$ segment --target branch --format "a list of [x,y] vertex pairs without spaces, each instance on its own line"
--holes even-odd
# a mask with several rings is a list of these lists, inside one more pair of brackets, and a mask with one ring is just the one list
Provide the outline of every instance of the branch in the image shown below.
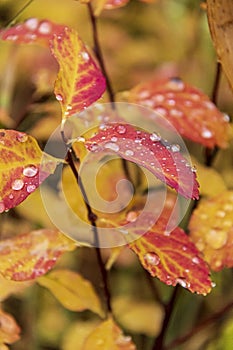
[[87,5],[88,6],[89,14],[92,26],[93,37],[94,45],[94,51],[99,62],[100,67],[104,76],[105,76],[107,88],[108,93],[110,102],[112,103],[112,107],[114,108],[114,103],[115,101],[114,94],[109,77],[108,76],[103,57],[102,51],[99,42],[99,37],[98,33],[97,20],[94,14],[92,6],[89,2]]
[[210,325],[216,321],[226,313],[230,311],[233,307],[233,301],[230,302],[230,303],[217,312],[213,314],[208,318],[200,323],[190,331],[188,332],[183,336],[176,339],[169,344],[164,348],[164,350],[168,350],[176,348],[175,347],[184,343],[188,340],[206,327]]
[[92,231],[94,236],[94,243],[97,248],[95,249],[96,251],[97,259],[102,279],[107,311],[112,314],[111,301],[111,296],[108,284],[108,278],[104,263],[102,259],[101,253],[99,247],[99,241],[98,230],[96,224],[96,220],[98,219],[97,215],[93,212],[89,202],[87,194],[81,179],[75,165],[73,158],[74,154],[75,154],[73,148],[69,148],[67,145],[65,135],[62,129],[61,134],[64,143],[67,149],[67,154],[66,158],[67,162],[71,169],[78,185],[81,191],[86,207],[88,214],[88,219],[92,227]]

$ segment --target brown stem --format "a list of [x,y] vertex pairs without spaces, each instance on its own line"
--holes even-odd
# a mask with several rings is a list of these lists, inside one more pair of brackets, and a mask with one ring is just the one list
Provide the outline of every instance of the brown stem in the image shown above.
[[109,94],[109,99],[111,103],[113,108],[115,108],[114,105],[115,99],[114,94],[109,77],[108,76],[104,61],[102,52],[101,47],[99,43],[99,37],[98,33],[97,20],[94,14],[93,9],[91,3],[88,3],[87,6],[88,6],[89,14],[91,20],[93,36],[94,46],[94,51],[99,62],[100,67],[104,76],[105,76],[107,88],[108,96]]
[[89,202],[88,197],[81,178],[76,168],[73,158],[75,153],[72,147],[70,149],[67,145],[67,141],[63,131],[61,131],[61,135],[64,143],[67,149],[67,154],[66,158],[67,162],[71,169],[82,194],[86,207],[88,215],[88,219],[92,227],[92,231],[94,236],[94,243],[99,267],[103,283],[104,294],[106,303],[107,311],[112,314],[111,301],[111,296],[109,287],[108,283],[108,279],[107,272],[105,268],[104,262],[103,262],[99,246],[99,239],[98,230],[96,224],[98,218],[96,214],[92,210],[91,206]]
[[152,350],[164,350],[165,348],[164,344],[165,338],[168,328],[169,324],[174,308],[179,290],[180,290],[180,287],[178,286],[177,285],[174,289],[168,304],[166,304],[164,310],[165,310],[165,314],[162,326],[160,333],[156,339],[152,348]]
[[184,343],[188,340],[206,327],[210,325],[216,321],[226,313],[230,311],[233,307],[233,301],[230,302],[230,303],[217,312],[213,314],[208,318],[200,323],[190,331],[188,332],[183,336],[176,339],[166,346],[165,346],[164,350],[168,350],[176,348],[175,347]]

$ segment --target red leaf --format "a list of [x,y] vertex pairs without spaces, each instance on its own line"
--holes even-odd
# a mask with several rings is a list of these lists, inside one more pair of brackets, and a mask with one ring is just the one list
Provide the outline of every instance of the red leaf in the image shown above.
[[47,160],[42,161],[42,155],[46,156],[41,150],[34,138],[24,133],[13,130],[6,130],[0,129],[0,213],[16,206],[27,198],[48,176],[54,172],[58,161],[56,159],[49,156]]
[[174,189],[186,198],[198,198],[198,185],[196,178],[195,169],[190,166],[187,161],[178,151],[179,149],[177,145],[167,145],[165,141],[160,140],[160,136],[154,133],[150,134],[146,132],[137,130],[132,126],[128,124],[111,123],[113,124],[106,124],[104,129],[101,127],[96,135],[86,141],[85,144],[88,150],[94,153],[104,152],[105,153],[116,153],[125,159],[133,162],[146,168],[162,181]]
[[4,240],[0,242],[0,272],[5,278],[17,281],[31,280],[43,275],[51,269],[55,264],[58,258],[65,252],[75,249],[75,243],[59,232],[60,231],[49,229],[43,229],[24,234],[22,234],[10,239]]
[[169,285],[175,285],[179,284],[183,287],[188,289],[192,292],[196,292],[199,294],[206,294],[210,292],[211,288],[211,281],[209,277],[209,270],[207,264],[201,258],[197,249],[190,239],[181,228],[177,227],[170,233],[166,231],[166,221],[161,219],[150,229],[145,234],[144,232],[145,228],[154,220],[154,213],[143,213],[143,217],[138,223],[138,220],[130,224],[130,231],[135,237],[142,236],[128,245],[139,257],[141,263],[145,269],[149,271],[152,276],[156,276],[163,282]]
[[49,42],[54,34],[60,35],[66,26],[60,24],[54,23],[48,20],[40,20],[36,18],[31,18],[22,23],[14,26],[7,29],[3,29],[0,33],[1,40],[13,41],[17,43],[38,43],[49,47]]
[[218,110],[206,95],[199,90],[185,83],[178,78],[171,78],[173,79],[154,80],[138,85],[129,92],[128,98],[129,102],[135,102],[150,108],[160,114],[171,122],[181,135],[193,141],[201,144],[212,149],[215,145],[223,148],[227,146],[230,133],[229,118]]
[[59,64],[60,70],[55,85],[55,94],[58,101],[60,102],[63,114],[63,118],[68,118],[69,116],[79,112],[90,105],[102,96],[105,90],[105,79],[76,32],[66,27],[59,35],[55,34],[51,42],[51,48],[52,52]]

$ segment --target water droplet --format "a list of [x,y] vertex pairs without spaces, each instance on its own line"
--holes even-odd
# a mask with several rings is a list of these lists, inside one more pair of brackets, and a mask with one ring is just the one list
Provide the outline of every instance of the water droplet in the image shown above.
[[225,217],[226,213],[222,210],[220,210],[216,212],[216,217],[221,218]]
[[223,117],[224,121],[229,122],[230,122],[230,116],[228,114],[224,113],[223,112]]
[[96,152],[99,148],[98,144],[96,143],[94,143],[89,146],[89,150],[92,152]]
[[204,103],[207,108],[211,110],[215,109],[215,107],[214,103],[213,103],[210,101],[205,101]]
[[195,173],[197,172],[197,168],[194,166],[192,166],[191,169],[192,172]]
[[115,152],[118,152],[119,150],[119,146],[115,143],[109,142],[105,144],[104,147],[105,149],[109,149]]
[[132,211],[131,211],[127,214],[126,219],[128,222],[135,222],[136,221],[138,216],[136,212]]
[[178,144],[175,144],[171,145],[171,148],[172,152],[179,152],[180,150],[180,146]]
[[154,113],[155,112],[163,116],[167,116],[167,110],[166,109],[161,107],[158,107],[154,109]]
[[28,185],[26,189],[28,193],[33,193],[31,192],[35,191],[36,187],[35,185]]
[[23,169],[23,172],[24,176],[29,177],[34,177],[38,172],[38,168],[36,166],[32,165],[30,165]]
[[139,92],[138,95],[140,98],[145,99],[143,98],[148,98],[150,95],[149,91],[145,90],[143,90]]
[[132,338],[129,336],[119,335],[119,336],[116,341],[116,344],[122,346],[123,346],[129,343],[130,341],[131,343]]
[[153,253],[149,253],[145,254],[144,259],[147,263],[151,265],[156,266],[160,263],[160,258],[157,254],[152,252]]
[[68,111],[72,110],[72,105],[68,104],[66,108]]
[[82,57],[86,62],[89,61],[90,57],[88,53],[86,52],[81,52],[81,55]]
[[196,256],[192,258],[192,262],[196,264],[199,264],[200,263],[200,259]]
[[63,96],[60,94],[56,94],[56,99],[59,101],[63,101]]
[[2,202],[0,202],[0,213],[3,213],[5,210],[5,204]]
[[164,97],[162,94],[157,94],[153,96],[153,100],[158,103],[159,103],[163,102],[165,98]]
[[157,142],[161,140],[161,135],[159,133],[155,132],[153,132],[150,136],[150,140],[154,142]]
[[214,288],[216,287],[216,283],[215,282],[211,282],[211,287]]
[[183,112],[176,109],[171,109],[170,111],[170,115],[176,117],[182,117],[183,116]]
[[17,191],[22,189],[24,186],[24,181],[20,179],[15,179],[17,180],[14,180],[11,187],[12,189]]
[[167,102],[168,105],[171,106],[175,106],[176,102],[174,99],[168,99]]
[[170,79],[167,85],[170,89],[177,91],[181,91],[183,90],[185,86],[181,79],[177,77],[175,77]]
[[118,138],[116,137],[111,137],[111,141],[113,142],[117,142]]
[[212,132],[208,129],[203,129],[201,134],[203,138],[208,139],[213,137],[213,136]]
[[23,142],[22,143],[27,141],[28,140],[28,136],[24,133],[21,133],[16,136],[16,137],[19,142]]
[[177,277],[176,282],[182,286],[184,288],[189,288],[190,287],[190,283],[187,282],[185,278],[178,278]]
[[26,19],[25,25],[27,28],[33,31],[37,29],[38,25],[38,19],[36,18],[31,18],[27,20]]
[[120,134],[125,134],[126,132],[126,127],[123,125],[119,125],[116,127],[116,131]]
[[12,195],[11,193],[9,196],[9,200],[10,198],[12,200],[14,197],[13,193]]
[[100,124],[99,126],[99,130],[103,130],[102,131],[106,130],[106,125],[104,124]]
[[206,233],[205,238],[206,242],[214,249],[219,249],[223,247],[226,244],[228,236],[226,231],[221,230],[217,230],[213,229]]
[[133,156],[134,154],[135,153],[131,150],[126,150],[125,153],[126,156]]
[[50,33],[51,29],[51,26],[49,22],[45,21],[46,22],[42,22],[39,27],[39,30],[38,28],[39,33],[44,34],[45,34],[45,35]]
[[86,141],[85,138],[80,136],[81,137],[77,137],[76,141],[79,142],[80,142],[84,143]]

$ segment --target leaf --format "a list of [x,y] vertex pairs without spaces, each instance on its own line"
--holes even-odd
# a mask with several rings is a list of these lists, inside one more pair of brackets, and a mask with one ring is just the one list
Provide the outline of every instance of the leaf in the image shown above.
[[132,341],[130,336],[125,336],[120,329],[111,318],[110,318],[98,325],[96,328],[87,338],[82,349],[83,350],[99,350],[101,347],[101,350],[136,350],[136,348]]
[[179,153],[179,149],[177,145],[170,146],[156,134],[150,134],[146,132],[137,130],[132,126],[128,124],[110,123],[112,124],[106,124],[104,129],[101,127],[96,134],[85,142],[86,148],[94,154],[97,154],[101,152],[105,154],[114,153],[118,154],[123,158],[142,166],[149,170],[153,174],[164,183],[173,188],[182,195],[187,198],[198,198],[198,184],[196,180],[195,170],[188,164],[186,159]]
[[50,48],[53,55],[59,64],[60,68],[55,84],[54,91],[57,99],[61,105],[63,117],[65,119],[74,114],[79,112],[90,105],[101,97],[105,90],[106,86],[104,77],[76,31],[66,26],[54,23],[48,20],[44,20],[40,21],[36,18],[32,18],[23,23],[2,31],[0,39],[13,41],[17,43],[30,43],[41,44]]
[[208,148],[212,148],[216,146],[223,148],[227,147],[231,131],[229,124],[229,117],[219,111],[206,95],[199,90],[185,83],[178,78],[172,78],[170,79],[152,80],[145,83],[141,83],[130,91],[127,97],[128,101],[139,104],[152,109],[165,118],[174,126],[181,135]]
[[227,189],[223,179],[221,175],[214,169],[203,165],[198,162],[197,160],[192,157],[192,162],[194,163],[197,170],[197,178],[198,182],[200,185],[200,194],[204,196],[211,196],[211,197],[221,193]]
[[190,235],[197,247],[202,253],[205,260],[214,271],[221,271],[225,266],[229,268],[233,266],[233,257],[232,253],[233,245],[233,191],[226,191],[211,198],[203,200],[200,202],[196,210],[194,211],[189,224]]
[[[34,138],[24,133],[13,130],[8,130],[0,129],[0,213],[16,206],[27,198],[48,176],[54,172],[58,162],[55,158],[49,156],[42,152]],[[42,155],[44,159],[42,163]]]
[[38,279],[38,283],[43,286],[49,289],[56,298],[60,301],[63,306],[69,310],[74,311],[82,311],[87,309],[92,311],[103,317],[103,311],[101,306],[100,301],[93,288],[90,282],[77,273],[69,270],[54,270],[49,274]]
[[31,282],[21,282],[23,281],[18,282],[9,280],[5,278],[3,278],[0,274],[0,286],[1,284],[0,293],[0,301],[2,301],[12,294],[17,294],[19,293],[31,285]]
[[212,38],[217,54],[218,58],[229,81],[231,88],[233,88],[233,45],[232,41],[233,31],[232,23],[233,19],[233,4],[231,0],[207,0],[207,13],[210,30]]
[[130,249],[131,249],[137,254],[142,265],[153,277],[157,276],[160,280],[168,285],[172,285],[174,286],[178,284],[192,292],[205,295],[211,291],[211,281],[209,277],[209,270],[206,263],[202,260],[198,251],[194,244],[181,228],[177,227],[171,232],[166,232],[166,221],[162,219],[158,220],[152,227],[145,232],[145,227],[152,226],[148,224],[154,220],[154,213],[145,213],[142,219],[131,223],[131,227],[128,229],[130,233],[134,235],[136,240],[128,244]]
[[17,281],[21,281],[32,280],[44,274],[54,266],[58,258],[65,252],[73,250],[76,248],[76,244],[61,233],[59,231],[50,229],[42,229],[19,235],[13,238],[4,240],[0,242],[0,272],[5,278]]
[[79,321],[72,324],[71,325],[66,332],[62,343],[62,350],[83,350],[83,346],[84,342],[87,337],[97,326],[99,322],[91,320],[92,321]]
[[1,40],[12,41],[16,43],[23,44],[31,43],[38,44],[49,47],[49,43],[54,34],[62,35],[62,32],[66,27],[63,25],[55,23],[49,20],[40,20],[36,18],[30,18],[24,22],[3,30],[0,32],[0,36]]
[[[3,346],[3,344],[12,344],[20,339],[20,329],[13,317],[9,314],[5,312],[2,310],[0,310],[0,346]],[[8,347],[4,348],[5,347],[1,347],[4,349],[8,349]]]
[[[146,336],[156,337],[160,330],[163,318],[163,311],[160,305],[154,302],[150,301],[143,301],[132,296],[121,296],[114,300],[113,301],[113,306],[114,314],[119,322],[124,328],[131,332],[148,335]],[[150,320],[150,322],[147,321]]]
[[106,88],[105,81],[100,69],[99,69],[76,32],[66,27],[60,35],[54,35],[51,41],[51,50],[60,67],[54,90],[57,99],[61,105],[63,117],[65,119],[74,114],[79,112],[90,105],[102,96]]

